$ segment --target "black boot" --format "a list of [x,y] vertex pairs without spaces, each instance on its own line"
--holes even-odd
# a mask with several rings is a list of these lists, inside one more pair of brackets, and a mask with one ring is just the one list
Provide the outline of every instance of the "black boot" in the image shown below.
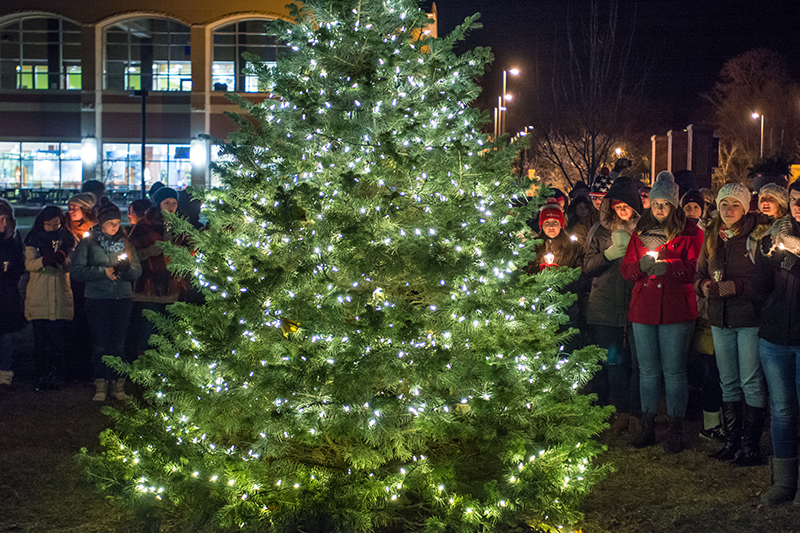
[[677,416],[669,416],[669,425],[668,436],[664,443],[664,448],[666,453],[673,454],[678,453],[682,450],[683,444],[682,440],[683,432],[683,417]]
[[741,446],[741,402],[723,402],[722,408],[723,416],[723,426],[725,433],[725,442],[722,449],[710,456],[721,461],[730,461],[734,459]]
[[642,430],[634,441],[634,446],[641,448],[651,446],[655,444],[656,414],[644,413],[642,420]]
[[745,404],[744,413],[742,437],[741,450],[734,462],[737,466],[753,466],[763,464],[763,459],[760,452],[760,439],[763,431],[766,414],[766,408],[758,408]]

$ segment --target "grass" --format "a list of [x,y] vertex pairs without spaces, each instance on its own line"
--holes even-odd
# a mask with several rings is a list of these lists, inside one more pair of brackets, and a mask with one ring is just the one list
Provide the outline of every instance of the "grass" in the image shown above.
[[[90,381],[72,383],[57,391],[36,392],[25,380],[16,383],[10,392],[0,396],[0,532],[95,533],[105,532],[132,533],[137,532],[132,516],[104,497],[79,482],[80,472],[73,458],[82,446],[100,452],[98,434],[110,424],[97,403],[90,401],[93,391]],[[758,498],[768,481],[768,467],[737,468],[708,458],[707,454],[717,450],[718,445],[695,438],[688,449],[678,455],[666,455],[659,446],[638,450],[627,444],[630,437],[605,434],[600,438],[609,448],[601,459],[615,464],[616,472],[599,484],[584,505],[585,520],[581,527],[583,533],[683,532],[724,533],[739,532],[784,533],[800,531],[800,508],[789,505],[775,509],[761,506]],[[689,423],[685,435],[697,435],[700,423]],[[170,528],[163,527],[164,533],[174,533]]]

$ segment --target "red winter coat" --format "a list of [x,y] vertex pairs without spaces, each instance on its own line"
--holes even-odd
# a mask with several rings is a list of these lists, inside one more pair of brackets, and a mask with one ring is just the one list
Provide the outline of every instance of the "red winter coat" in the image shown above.
[[687,221],[683,233],[655,250],[659,252],[658,260],[667,261],[667,274],[663,276],[650,276],[642,272],[639,266],[639,261],[649,250],[645,248],[637,233],[633,233],[620,268],[623,277],[635,282],[629,309],[628,317],[631,322],[652,325],[669,324],[695,320],[698,316],[696,298],[693,288],[693,283],[697,262],[702,246],[704,234],[692,221]]

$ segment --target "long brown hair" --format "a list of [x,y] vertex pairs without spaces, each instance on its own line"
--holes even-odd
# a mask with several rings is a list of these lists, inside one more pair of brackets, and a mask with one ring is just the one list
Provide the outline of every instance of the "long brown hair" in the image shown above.
[[677,208],[670,203],[670,211],[666,218],[663,222],[659,222],[652,213],[652,209],[647,209],[639,221],[636,229],[637,233],[641,234],[657,226],[664,226],[668,242],[681,234],[685,227],[686,221],[686,217],[683,209]]

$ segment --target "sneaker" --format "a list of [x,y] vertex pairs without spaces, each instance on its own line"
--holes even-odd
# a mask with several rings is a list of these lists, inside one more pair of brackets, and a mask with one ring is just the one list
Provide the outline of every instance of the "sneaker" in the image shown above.
[[709,429],[704,428],[700,430],[699,436],[710,441],[725,442],[725,434],[723,429],[721,426],[717,426]]

